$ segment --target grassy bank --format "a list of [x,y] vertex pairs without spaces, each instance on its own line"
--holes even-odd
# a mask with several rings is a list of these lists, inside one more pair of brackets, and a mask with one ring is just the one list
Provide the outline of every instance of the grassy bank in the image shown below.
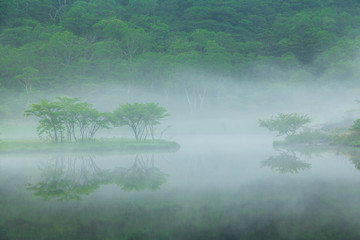
[[87,151],[85,152],[94,151],[110,151],[133,152],[173,152],[177,151],[181,147],[178,143],[173,141],[157,140],[152,140],[137,142],[133,139],[121,138],[113,138],[109,139],[97,139],[93,142],[83,143],[56,143],[46,142],[38,140],[27,140],[23,139],[15,140],[0,140],[0,153],[36,152],[72,152]]

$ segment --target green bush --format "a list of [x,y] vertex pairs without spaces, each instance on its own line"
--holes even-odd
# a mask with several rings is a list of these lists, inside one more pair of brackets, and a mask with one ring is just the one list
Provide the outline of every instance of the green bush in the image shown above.
[[312,145],[316,144],[320,144],[329,143],[332,139],[331,135],[327,134],[324,132],[320,130],[312,130],[306,127],[303,131],[297,134],[293,135],[287,136],[284,141],[278,141],[274,142],[274,145],[278,145],[297,144],[312,144]]

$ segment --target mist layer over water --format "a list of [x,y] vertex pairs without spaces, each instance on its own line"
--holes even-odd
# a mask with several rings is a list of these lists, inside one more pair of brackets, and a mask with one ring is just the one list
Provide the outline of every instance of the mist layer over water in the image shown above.
[[0,239],[201,239],[357,239],[360,235],[357,224],[360,220],[359,195],[360,172],[356,169],[356,156],[349,154],[336,154],[330,150],[314,153],[310,150],[294,151],[273,148],[269,137],[245,135],[226,136],[184,137],[178,139],[182,147],[177,153],[167,154],[150,154],[120,155],[115,153],[36,155],[3,155],[0,164],[0,212]]

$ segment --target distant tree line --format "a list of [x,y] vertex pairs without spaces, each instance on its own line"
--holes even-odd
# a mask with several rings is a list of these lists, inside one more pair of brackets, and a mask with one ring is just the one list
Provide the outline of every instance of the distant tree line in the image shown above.
[[129,126],[132,130],[137,141],[141,141],[151,138],[152,139],[156,138],[154,132],[156,127],[164,117],[169,115],[164,107],[160,107],[157,103],[144,103],[122,104],[112,112],[101,112],[95,109],[91,104],[84,102],[80,102],[79,98],[57,97],[55,101],[51,101],[44,99],[38,103],[30,105],[29,109],[25,110],[25,116],[33,116],[39,119],[39,125],[37,129],[39,136],[57,143],[64,142],[89,142],[93,141],[96,133],[102,129],[107,129],[118,126]]
[[347,69],[352,67],[360,47],[360,2],[355,0],[343,1],[321,0],[219,0],[198,1],[192,0],[66,0],[49,0],[35,1],[13,0],[0,0],[0,85],[8,89],[22,89],[28,96],[34,88],[45,89],[49,86],[89,82],[121,82],[129,88],[146,83],[156,89],[167,89],[158,86],[171,85],[174,91],[184,84],[171,80],[175,78],[176,70],[188,67],[239,79],[256,79],[261,78],[257,64],[275,64],[286,70],[298,70],[298,66],[309,66],[306,70],[311,74],[320,76],[329,72],[346,77]]

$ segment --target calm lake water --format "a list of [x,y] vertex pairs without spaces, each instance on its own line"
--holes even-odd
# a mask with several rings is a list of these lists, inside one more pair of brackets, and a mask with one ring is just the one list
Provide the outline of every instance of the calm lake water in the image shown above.
[[360,239],[360,154],[355,150],[340,150],[315,148],[298,150],[274,149],[272,145],[272,138],[257,136],[205,136],[174,139],[183,146],[177,153],[145,154],[132,154],[124,155],[113,152],[46,154],[9,154],[0,156],[0,239],[135,239],[287,239]]

